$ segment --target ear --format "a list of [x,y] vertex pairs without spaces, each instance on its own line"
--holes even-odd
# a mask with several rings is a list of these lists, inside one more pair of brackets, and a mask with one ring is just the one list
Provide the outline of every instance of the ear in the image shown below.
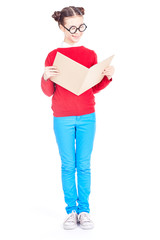
[[62,30],[64,33],[64,28],[60,23],[59,27],[61,31]]

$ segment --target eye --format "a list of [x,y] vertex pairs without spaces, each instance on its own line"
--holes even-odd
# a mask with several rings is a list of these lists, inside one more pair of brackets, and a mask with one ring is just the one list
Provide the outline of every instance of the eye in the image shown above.
[[76,26],[72,26],[70,29],[71,34],[72,33],[75,33],[77,29],[77,27]]
[[85,24],[81,24],[79,28],[82,33],[86,28],[87,26]]

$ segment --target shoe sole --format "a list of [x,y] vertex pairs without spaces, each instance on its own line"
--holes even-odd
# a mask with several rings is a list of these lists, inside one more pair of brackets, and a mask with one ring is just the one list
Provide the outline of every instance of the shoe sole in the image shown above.
[[87,226],[82,226],[80,223],[80,227],[84,230],[90,230],[94,228],[94,226],[89,226],[91,227]]
[[76,225],[74,226],[66,226],[68,227],[64,226],[62,227],[66,230],[72,230],[76,228],[78,226]]

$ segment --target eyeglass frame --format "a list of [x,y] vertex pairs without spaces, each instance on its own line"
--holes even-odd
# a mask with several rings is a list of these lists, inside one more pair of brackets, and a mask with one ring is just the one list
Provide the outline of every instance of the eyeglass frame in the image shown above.
[[[69,29],[65,27],[65,26],[61,24],[62,26],[72,34],[76,33],[78,29],[80,32],[84,32],[87,28],[86,24],[84,23],[82,24],[77,28],[76,26],[71,26]],[[76,31],[73,33],[70,32],[70,30],[72,27],[76,27]],[[83,25],[85,25],[85,27],[86,27],[84,31],[80,31],[80,27]]]

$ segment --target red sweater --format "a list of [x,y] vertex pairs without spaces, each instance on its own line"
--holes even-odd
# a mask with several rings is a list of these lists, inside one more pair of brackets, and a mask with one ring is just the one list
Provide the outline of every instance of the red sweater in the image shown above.
[[[109,80],[105,75],[101,82],[91,88],[80,95],[78,96],[69,91],[57,84],[56,85],[56,90],[54,93],[54,84],[50,79],[46,80],[45,81],[42,75],[41,82],[41,87],[43,92],[48,96],[52,96],[52,106],[53,114],[55,117],[74,116],[78,116],[95,112],[95,99],[94,94],[105,88],[111,81],[112,79]],[[79,47],[58,48],[50,52],[47,57],[45,61],[45,66],[52,66],[56,55],[57,51],[77,62],[83,65],[88,68],[89,68],[97,63],[97,56],[95,52],[83,46],[79,46]]]

